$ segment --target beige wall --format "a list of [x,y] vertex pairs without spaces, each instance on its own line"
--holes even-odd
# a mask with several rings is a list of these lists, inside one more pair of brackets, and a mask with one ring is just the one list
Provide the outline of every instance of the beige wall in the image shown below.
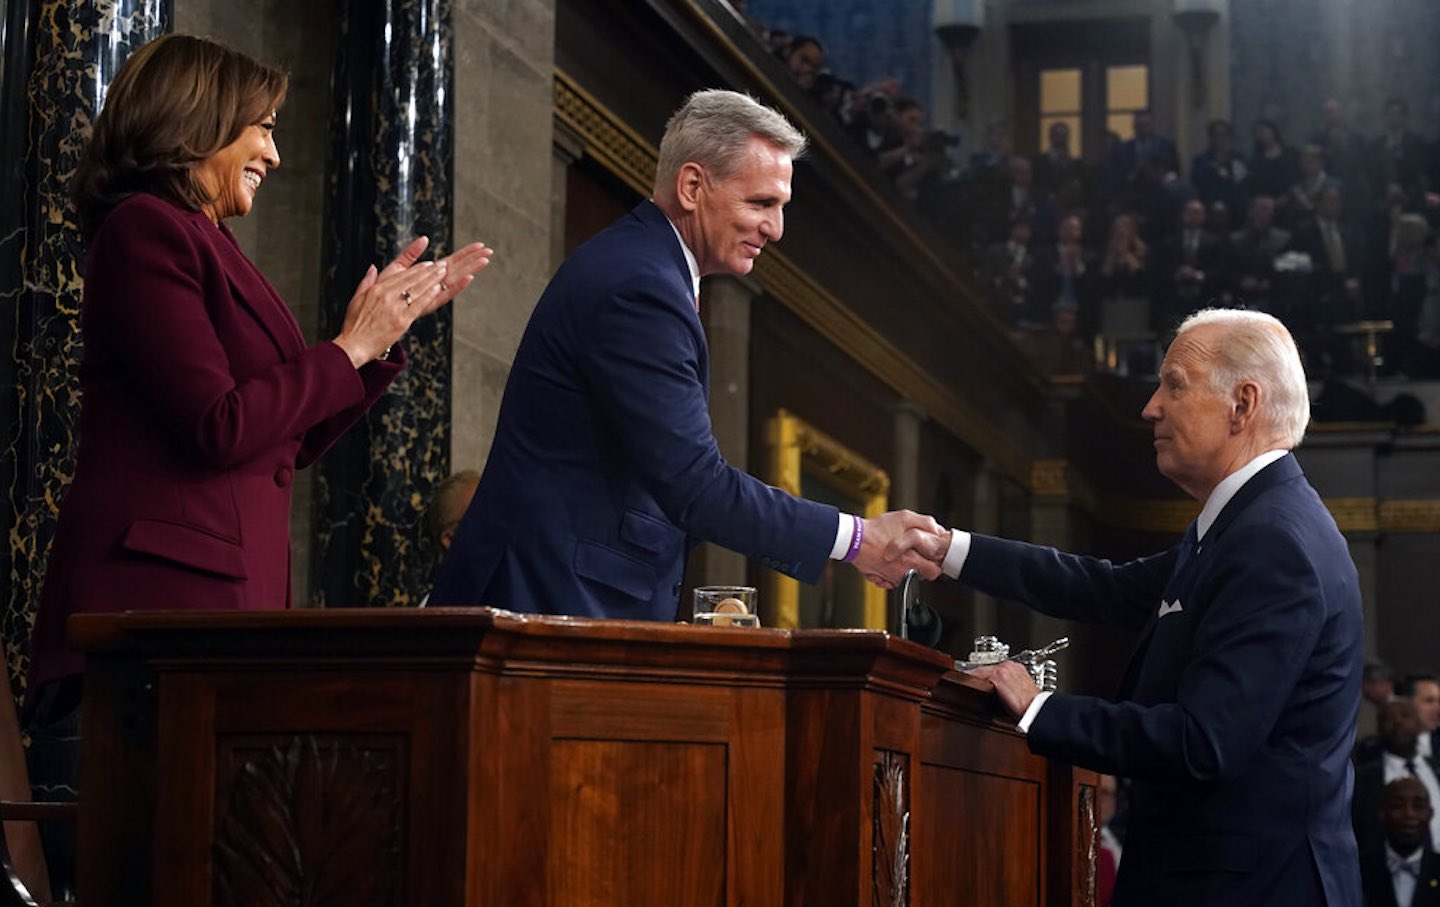
[[552,112],[555,0],[513,0],[504,4],[481,0],[457,0],[454,6],[456,103],[454,185],[456,242],[482,240],[496,249],[495,260],[473,289],[458,302],[455,314],[452,462],[454,469],[481,468],[489,450],[506,377],[527,318],[551,274]]

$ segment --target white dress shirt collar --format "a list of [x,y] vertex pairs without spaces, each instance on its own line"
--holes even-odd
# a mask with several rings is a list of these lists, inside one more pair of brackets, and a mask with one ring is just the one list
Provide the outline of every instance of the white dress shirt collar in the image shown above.
[[667,215],[666,219],[679,243],[689,270],[692,286],[693,299],[698,311],[698,301],[700,285],[700,275],[698,269],[698,260],[683,239],[677,228]]
[[1290,451],[1284,450],[1272,450],[1259,455],[1240,468],[1223,479],[1215,488],[1205,503],[1197,520],[1197,540],[1202,539],[1224,508],[1240,489],[1263,468],[1284,457]]

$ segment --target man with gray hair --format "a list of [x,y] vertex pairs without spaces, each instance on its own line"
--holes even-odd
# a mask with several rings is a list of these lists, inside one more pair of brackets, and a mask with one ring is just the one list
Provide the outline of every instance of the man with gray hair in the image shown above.
[[671,621],[677,616],[686,556],[691,545],[706,539],[754,558],[766,566],[809,583],[818,580],[829,558],[850,562],[871,580],[888,589],[911,567],[934,579],[940,568],[912,551],[885,557],[888,544],[906,529],[935,544],[940,530],[931,518],[904,511],[865,520],[773,488],[723,461],[712,433],[708,407],[708,349],[698,316],[700,277],[710,274],[747,275],[764,248],[784,234],[783,210],[791,196],[792,161],[805,150],[805,138],[782,115],[741,93],[711,90],[694,93],[668,122],[661,144],[653,196],[576,251],[561,266],[536,306],[516,354],[503,399],[496,436],[474,500],[458,528],[437,578],[431,604],[492,605],[517,611]]
[[1139,644],[1115,699],[1038,691],[1024,668],[1012,662],[974,671],[992,683],[1034,752],[1131,779],[1131,808],[1113,905],[1360,905],[1356,844],[1347,813],[1354,779],[1349,763],[1364,655],[1358,578],[1344,539],[1291,453],[1309,422],[1308,388],[1294,340],[1276,318],[1252,311],[1208,310],[1184,321],[1160,369],[1160,385],[1142,412],[1152,426],[1158,470],[1203,505],[1179,546],[1125,565],[956,530],[942,546],[913,538],[962,583],[1058,617],[1140,631]]

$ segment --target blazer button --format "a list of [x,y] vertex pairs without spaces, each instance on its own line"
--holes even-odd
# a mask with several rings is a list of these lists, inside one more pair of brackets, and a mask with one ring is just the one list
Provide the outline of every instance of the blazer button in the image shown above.
[[277,469],[274,475],[274,481],[277,487],[284,488],[288,487],[291,482],[293,471],[291,467],[283,466]]

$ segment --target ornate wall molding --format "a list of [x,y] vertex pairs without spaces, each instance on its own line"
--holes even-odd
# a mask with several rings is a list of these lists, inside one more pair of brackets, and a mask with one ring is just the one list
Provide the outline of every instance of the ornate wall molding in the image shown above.
[[1399,533],[1431,533],[1440,532],[1440,500],[1398,500],[1380,502],[1378,508],[1378,527],[1381,531]]

